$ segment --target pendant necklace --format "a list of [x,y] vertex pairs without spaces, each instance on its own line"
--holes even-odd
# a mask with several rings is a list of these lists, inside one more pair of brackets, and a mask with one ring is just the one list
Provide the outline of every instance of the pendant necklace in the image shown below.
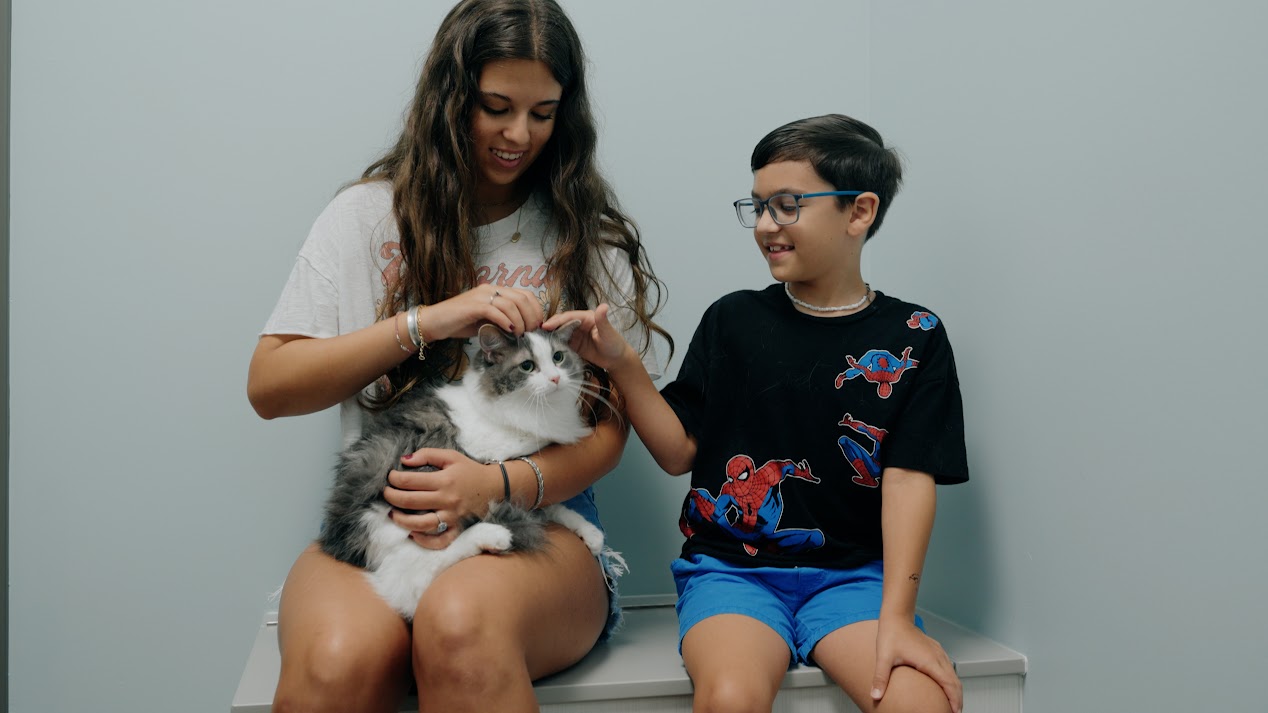
[[510,238],[494,247],[483,247],[479,249],[481,255],[490,255],[494,252],[508,245],[515,244],[521,240],[522,236],[520,229],[521,221],[525,207],[523,204],[518,210],[516,216],[516,226],[514,231]]
[[520,224],[525,206],[526,205],[521,205],[517,212],[517,216],[516,227],[514,232],[510,239],[510,243],[516,243],[521,239]]
[[[517,218],[515,230],[509,241],[511,243],[516,243],[520,240],[522,236],[520,232],[520,221],[522,220],[524,204],[528,203],[526,199],[516,211]],[[504,206],[514,202],[519,199],[514,197],[504,201],[493,203],[477,204],[478,207],[486,209]]]
[[792,293],[787,282],[784,282],[784,290],[788,298],[795,304],[806,309],[816,312],[830,312],[843,311],[855,309],[864,305],[868,302],[871,294],[871,289],[869,284],[865,282],[865,293],[863,297],[854,303],[848,305],[838,306],[820,306],[811,304],[803,301],[795,297]]

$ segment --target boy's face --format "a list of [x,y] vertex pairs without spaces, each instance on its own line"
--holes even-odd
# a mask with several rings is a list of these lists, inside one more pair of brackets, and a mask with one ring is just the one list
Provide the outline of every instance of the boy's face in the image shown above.
[[[772,217],[772,211],[779,211],[781,221],[790,216],[780,208],[788,208],[785,199],[763,211],[754,229],[754,237],[775,280],[796,284],[805,283],[830,290],[835,284],[858,278],[859,257],[866,228],[858,235],[857,221],[852,221],[852,206],[840,207],[835,196],[801,198],[797,221],[790,225],[779,225]],[[754,199],[767,200],[778,194],[801,194],[837,190],[818,175],[808,161],[785,161],[768,164],[755,172],[752,193]]]

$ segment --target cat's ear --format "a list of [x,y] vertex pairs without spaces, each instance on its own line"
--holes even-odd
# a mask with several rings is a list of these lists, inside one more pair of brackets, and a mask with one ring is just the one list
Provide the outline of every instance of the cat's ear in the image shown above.
[[560,341],[565,344],[569,344],[572,336],[575,331],[581,324],[581,320],[573,320],[557,328],[553,331],[553,335]]
[[501,359],[501,354],[510,344],[510,338],[502,330],[491,324],[486,323],[478,329],[478,341],[480,348],[490,363],[498,363]]

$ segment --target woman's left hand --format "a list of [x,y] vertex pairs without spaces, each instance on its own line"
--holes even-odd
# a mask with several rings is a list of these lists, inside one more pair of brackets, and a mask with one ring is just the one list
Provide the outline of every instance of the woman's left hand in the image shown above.
[[898,666],[909,666],[927,675],[943,689],[954,713],[961,713],[963,700],[962,685],[955,672],[952,661],[938,642],[925,634],[910,621],[887,621],[883,619],[878,624],[876,647],[876,667],[872,688],[872,698],[877,701],[881,700],[887,687],[892,669]]
[[399,526],[411,531],[411,539],[427,549],[444,549],[459,533],[461,520],[470,515],[484,515],[490,501],[503,498],[503,488],[499,469],[496,464],[482,464],[455,450],[425,448],[402,458],[402,464],[410,467],[433,466],[435,471],[412,471],[394,470],[390,472],[384,497],[392,508],[388,516]]

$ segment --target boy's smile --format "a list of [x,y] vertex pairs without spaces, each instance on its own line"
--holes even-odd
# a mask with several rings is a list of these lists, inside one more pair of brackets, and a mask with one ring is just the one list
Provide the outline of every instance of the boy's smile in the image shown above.
[[[771,206],[762,212],[753,231],[755,239],[775,280],[787,283],[800,299],[819,305],[847,304],[856,300],[863,291],[860,263],[862,245],[870,219],[864,224],[857,220],[854,203],[841,208],[836,197],[823,196],[800,199],[796,222],[786,226],[776,223],[771,214],[779,207]],[[824,181],[808,161],[783,161],[771,163],[755,171],[752,194],[755,199],[766,200],[777,194],[803,194],[837,190],[838,188]],[[854,201],[858,201],[875,194],[865,193]],[[781,219],[789,218],[789,213],[781,212]]]

